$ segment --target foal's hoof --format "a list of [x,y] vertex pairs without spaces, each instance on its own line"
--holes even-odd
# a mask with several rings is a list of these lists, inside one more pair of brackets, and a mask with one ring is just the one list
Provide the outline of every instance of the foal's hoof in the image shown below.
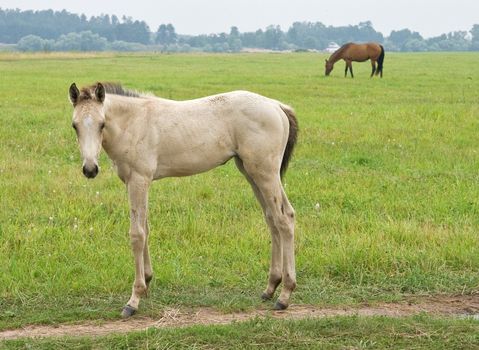
[[271,300],[272,297],[273,296],[266,293],[262,293],[261,298],[263,301],[267,301]]
[[128,305],[125,305],[123,309],[121,314],[122,318],[128,318],[132,316],[136,313],[137,309],[134,308]]
[[284,310],[288,308],[288,305],[286,304],[284,304],[278,300],[275,304],[273,308],[275,310]]

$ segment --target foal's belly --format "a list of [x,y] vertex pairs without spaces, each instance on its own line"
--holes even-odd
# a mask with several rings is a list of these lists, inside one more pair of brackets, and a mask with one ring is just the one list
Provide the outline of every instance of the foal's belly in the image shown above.
[[204,150],[173,154],[163,154],[158,157],[157,167],[154,177],[156,179],[167,177],[173,177],[188,176],[204,172],[224,164],[236,154],[233,151],[224,149],[208,150]]

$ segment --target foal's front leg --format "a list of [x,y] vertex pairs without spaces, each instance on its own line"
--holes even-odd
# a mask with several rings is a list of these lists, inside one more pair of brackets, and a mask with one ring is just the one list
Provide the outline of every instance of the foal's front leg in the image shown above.
[[144,261],[144,267],[145,281],[147,288],[148,288],[151,281],[153,277],[153,272],[150,259],[148,243],[149,232],[149,228],[148,217],[146,220],[145,230],[145,234],[144,255],[143,253]]
[[134,257],[135,267],[135,279],[133,284],[131,297],[122,312],[122,317],[131,317],[138,309],[140,297],[146,294],[147,288],[145,277],[145,252],[147,229],[147,212],[148,190],[150,184],[150,180],[139,175],[134,174],[130,179],[127,184],[130,206],[130,237],[132,249]]

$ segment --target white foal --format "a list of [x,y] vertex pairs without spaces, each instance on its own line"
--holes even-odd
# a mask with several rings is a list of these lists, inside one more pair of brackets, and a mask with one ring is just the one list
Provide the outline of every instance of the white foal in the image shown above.
[[274,309],[284,309],[288,307],[291,294],[296,286],[294,246],[294,211],[287,198],[281,182],[281,175],[285,172],[295,144],[297,135],[297,121],[292,108],[277,101],[247,91],[238,91],[185,101],[172,101],[123,89],[120,84],[98,83],[80,90],[73,83],[68,91],[74,108],[72,124],[76,132],[83,161],[83,175],[93,179],[99,172],[98,157],[102,147],[114,163],[119,177],[126,184],[130,205],[130,235],[135,264],[135,278],[130,298],[123,310],[122,315],[127,318],[135,313],[153,275],[148,248],[148,191],[151,181],[167,177],[192,175],[212,169],[234,158],[238,168],[249,182],[261,206],[272,236],[272,255],[267,287],[262,295],[263,300],[271,299],[278,285],[283,281],[283,287]]

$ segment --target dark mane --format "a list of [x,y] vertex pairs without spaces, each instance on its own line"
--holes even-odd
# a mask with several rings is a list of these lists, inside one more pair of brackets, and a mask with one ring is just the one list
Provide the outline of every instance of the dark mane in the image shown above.
[[133,97],[141,97],[141,94],[136,91],[125,89],[121,84],[117,83],[105,82],[106,83],[102,83],[102,84],[105,88],[106,93],[124,96]]
[[[103,85],[107,94],[111,94],[137,98],[142,96],[141,94],[135,91],[126,89],[119,83],[105,82],[100,83]],[[94,84],[86,87],[83,87],[80,91],[80,96],[79,100],[89,100],[94,98],[95,94],[95,89],[98,84]]]

